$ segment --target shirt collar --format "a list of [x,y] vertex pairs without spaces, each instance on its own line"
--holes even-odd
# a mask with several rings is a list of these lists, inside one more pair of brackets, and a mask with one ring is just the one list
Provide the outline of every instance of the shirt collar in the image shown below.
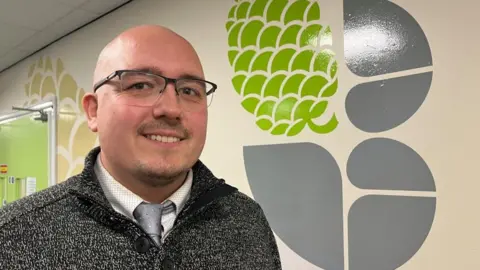
[[[100,154],[97,157],[94,169],[96,175],[105,194],[107,199],[115,210],[128,217],[134,220],[133,212],[138,205],[144,201],[144,200],[121,184],[112,177],[110,173],[106,170],[101,161]],[[190,169],[182,186],[178,189],[169,197],[163,203],[173,203],[175,207],[176,215],[180,213],[189,197],[193,179],[193,171]]]

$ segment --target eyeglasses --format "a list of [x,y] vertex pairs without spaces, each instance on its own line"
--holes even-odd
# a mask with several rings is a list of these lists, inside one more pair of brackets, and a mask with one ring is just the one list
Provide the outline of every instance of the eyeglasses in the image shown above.
[[94,85],[94,93],[102,86],[117,76],[119,79],[119,86],[116,91],[120,102],[127,105],[140,106],[152,106],[160,97],[169,82],[174,83],[176,93],[179,98],[179,102],[183,109],[192,111],[196,111],[209,106],[213,99],[213,94],[217,88],[216,84],[205,80],[194,78],[186,78],[174,79],[144,71],[132,70],[117,70]]

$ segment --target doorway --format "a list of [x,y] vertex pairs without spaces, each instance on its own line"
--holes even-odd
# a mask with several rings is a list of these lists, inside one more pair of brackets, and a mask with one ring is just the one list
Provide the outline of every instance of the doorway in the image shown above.
[[15,111],[7,115],[0,116],[0,208],[17,200],[52,186],[56,183],[56,118],[57,112],[56,103],[56,99],[51,100],[27,108],[17,107],[11,107]]

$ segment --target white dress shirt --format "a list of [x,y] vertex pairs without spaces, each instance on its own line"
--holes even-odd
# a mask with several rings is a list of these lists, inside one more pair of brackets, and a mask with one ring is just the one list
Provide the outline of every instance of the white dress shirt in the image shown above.
[[[101,161],[100,155],[98,155],[94,169],[96,175],[107,198],[114,210],[137,223],[133,215],[133,212],[138,205],[144,201],[144,200],[116,181],[104,167]],[[190,170],[183,185],[161,204],[166,205],[173,203],[175,211],[167,211],[162,214],[162,224],[164,228],[162,236],[162,241],[168,235],[174,224],[176,218],[182,209],[188,199],[192,185],[193,175],[192,169]]]

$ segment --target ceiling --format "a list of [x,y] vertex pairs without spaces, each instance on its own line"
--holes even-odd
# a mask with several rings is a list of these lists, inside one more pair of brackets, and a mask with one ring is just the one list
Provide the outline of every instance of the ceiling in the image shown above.
[[0,73],[25,58],[31,55],[72,32],[124,5],[133,0],[0,0]]

